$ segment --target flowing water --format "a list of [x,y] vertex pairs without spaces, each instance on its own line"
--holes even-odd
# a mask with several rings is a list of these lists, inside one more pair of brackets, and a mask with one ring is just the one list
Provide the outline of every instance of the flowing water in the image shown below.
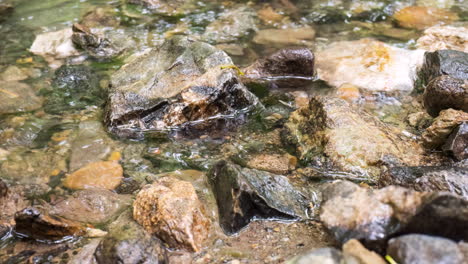
[[[307,47],[315,51],[325,49],[331,42],[371,37],[402,48],[413,49],[421,31],[396,27],[391,17],[395,9],[416,4],[412,1],[361,1],[353,0],[333,1],[293,0],[261,1],[198,1],[186,15],[171,16],[154,14],[142,7],[121,1],[87,0],[7,0],[14,8],[13,12],[0,18],[0,91],[2,100],[8,100],[13,94],[3,87],[9,77],[19,77],[14,82],[25,83],[38,96],[53,96],[48,92],[53,82],[55,68],[61,64],[83,64],[91,68],[97,80],[95,84],[102,93],[87,101],[85,106],[73,110],[60,109],[51,114],[46,105],[31,111],[19,111],[0,115],[0,177],[11,186],[22,185],[31,204],[37,205],[58,200],[74,193],[62,185],[63,178],[97,156],[101,160],[111,159],[113,155],[119,155],[126,181],[116,192],[132,196],[139,188],[134,186],[177,170],[178,177],[193,182],[213,221],[217,218],[216,206],[203,175],[214,161],[228,157],[244,165],[252,153],[278,152],[280,128],[291,112],[296,109],[295,93],[307,98],[311,95],[334,95],[337,90],[318,80],[310,80],[310,85],[299,89],[275,87],[269,90],[260,89],[252,91],[261,99],[265,109],[249,114],[242,125],[216,133],[205,133],[188,138],[162,131],[155,131],[138,140],[119,139],[107,133],[102,123],[105,98],[110,76],[125,62],[126,56],[104,62],[81,56],[70,59],[65,58],[52,62],[28,51],[37,35],[70,27],[101,6],[118,25],[116,30],[133,42],[134,53],[159,45],[167,37],[173,35],[186,35],[198,39],[210,23],[221,19],[220,14],[239,5],[249,6],[257,16],[255,30],[250,27],[237,41],[218,45],[229,53],[238,67],[243,67],[284,47],[296,46]],[[293,222],[257,221],[235,236],[229,238],[217,229],[211,237],[212,243],[193,258],[201,263],[227,263],[233,259],[250,260],[250,263],[279,262],[313,248],[334,245],[317,221]],[[29,261],[37,263],[65,263],[88,242],[88,238],[73,238],[65,249],[60,247],[62,241],[51,243],[23,239],[11,232],[0,240],[0,263],[21,263]],[[412,105],[410,96],[375,93],[368,93],[360,104],[384,122],[394,125],[402,129],[409,129],[404,121],[407,114],[422,107]],[[254,40],[255,31],[273,28],[290,29],[312,27],[316,38],[286,41],[272,40],[268,42]],[[289,175],[296,186],[314,194],[314,185],[293,171]],[[466,2],[454,0],[449,10],[458,14],[460,20],[466,20]],[[328,174],[330,178],[346,178],[359,182],[364,179],[356,175],[317,169],[320,174]],[[66,101],[71,106],[83,103],[59,95],[53,100]],[[108,222],[97,227],[106,231]],[[84,130],[90,133],[79,139]],[[33,261],[29,256],[41,256]],[[299,162],[298,167],[307,166]],[[285,148],[279,152],[291,151]]]

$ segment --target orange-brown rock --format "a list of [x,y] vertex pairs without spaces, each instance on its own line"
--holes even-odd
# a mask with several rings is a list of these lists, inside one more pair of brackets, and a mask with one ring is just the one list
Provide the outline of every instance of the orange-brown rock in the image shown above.
[[338,97],[345,100],[349,102],[353,102],[358,100],[359,99],[361,95],[360,94],[359,88],[351,84],[345,83],[338,88],[336,92]]
[[278,154],[259,154],[254,156],[248,161],[247,166],[251,168],[271,172],[277,174],[286,174],[295,168],[297,164],[297,158],[291,155],[287,154],[282,155]]
[[432,7],[418,6],[410,6],[405,8],[404,8],[395,13],[393,17],[396,21],[399,26],[406,28],[412,28],[422,30],[438,24],[449,24],[459,19],[458,15],[449,11],[442,9]]
[[67,176],[63,182],[64,186],[71,189],[81,189],[98,188],[102,188],[110,190],[114,189],[120,184],[123,177],[123,170],[120,164],[116,162],[110,161],[101,161],[97,162],[91,163]]
[[133,218],[149,232],[155,235],[164,241],[171,247],[181,249],[181,248],[193,251],[200,251],[203,241],[207,238],[210,227],[210,221],[205,217],[203,207],[199,200],[194,188],[191,183],[168,177],[163,177],[150,185],[146,185],[138,194],[134,203]]

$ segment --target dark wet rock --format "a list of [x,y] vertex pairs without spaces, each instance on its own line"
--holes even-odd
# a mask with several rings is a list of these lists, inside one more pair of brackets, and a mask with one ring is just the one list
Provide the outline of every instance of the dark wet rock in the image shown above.
[[244,6],[233,10],[229,10],[220,14],[219,18],[218,18],[207,26],[205,31],[202,37],[203,40],[210,43],[226,43],[238,41],[239,39],[247,37],[250,33],[256,30],[256,16],[255,12],[252,8]]
[[57,114],[67,110],[81,110],[92,104],[98,104],[102,103],[102,96],[103,94],[100,88],[98,79],[96,75],[89,67],[82,65],[62,65],[55,73],[51,88],[42,90],[41,93],[46,97],[46,101],[44,103],[44,110],[49,113]]
[[324,195],[324,202],[321,209],[320,219],[339,242],[343,243],[350,239],[356,239],[361,240],[366,243],[372,243],[386,239],[390,235],[396,232],[401,225],[408,222],[410,218],[416,214],[423,201],[424,194],[400,187],[392,186],[379,190],[373,190],[359,187],[348,182],[340,181],[336,181],[326,185],[322,192]]
[[447,109],[440,112],[439,117],[435,118],[432,124],[424,131],[422,135],[423,143],[425,147],[435,149],[439,148],[446,142],[449,137],[458,126],[464,122],[468,122],[468,113],[451,109]]
[[233,115],[237,117],[240,110],[250,109],[258,103],[257,99],[246,89],[240,81],[236,71],[221,66],[232,65],[231,59],[222,51],[206,43],[189,41],[186,37],[176,36],[164,42],[162,46],[148,51],[134,59],[111,76],[111,89],[107,107],[105,120],[111,131],[122,136],[130,136],[150,130],[160,130],[178,127],[190,126],[192,129],[213,130],[217,120],[222,124],[234,118],[226,115]]
[[35,207],[29,207],[15,213],[15,220],[16,224],[15,231],[21,234],[35,239],[58,240],[70,236],[80,236],[86,234],[86,229],[80,223],[65,219],[57,216],[51,215]]
[[164,177],[151,184],[144,187],[138,194],[134,203],[133,217],[139,223],[150,233],[155,235],[160,238],[172,248],[185,249],[196,252],[200,250],[203,243],[209,235],[210,225],[210,221],[205,215],[204,208],[199,200],[194,188],[190,182],[183,181],[168,177]]
[[291,114],[283,135],[284,141],[295,146],[300,158],[304,160],[319,160],[334,169],[355,174],[373,179],[379,176],[383,166],[389,160],[399,163],[418,165],[418,160],[422,151],[418,144],[406,138],[397,131],[377,120],[366,112],[354,110],[349,103],[344,100],[336,98],[315,97],[310,100],[309,105],[296,111]]
[[[462,110],[468,113],[468,79],[464,80],[454,78],[449,75],[443,75],[438,77],[437,77],[430,81],[424,92],[424,106],[430,115],[436,117],[439,113],[442,110],[450,108],[457,110]],[[467,69],[468,71],[468,64]]]
[[346,261],[344,262],[351,264],[351,263],[362,264],[385,264],[387,263],[381,256],[374,252],[367,249],[357,240],[351,239],[344,244],[342,248],[343,254]]
[[208,173],[208,179],[217,202],[220,219],[220,225],[227,234],[234,234],[250,223],[253,219],[303,219],[307,218],[307,210],[308,202],[304,195],[299,192],[291,185],[286,177],[269,173],[268,172],[244,168],[225,161],[218,161],[211,169]]
[[398,235],[416,233],[441,236],[458,241],[468,238],[468,232],[465,227],[468,216],[468,200],[460,196],[442,192],[427,193],[415,191],[401,187],[391,186],[381,189],[375,190],[359,187],[350,188],[351,183],[337,181],[326,185],[323,190],[324,200],[321,210],[320,219],[333,235],[338,242],[343,243],[350,239],[358,239],[369,248],[380,250],[387,240]]
[[73,31],[72,40],[74,44],[82,49],[87,51],[90,56],[99,60],[106,60],[111,59],[118,56],[123,52],[125,47],[118,47],[114,45],[111,41],[103,36],[96,34],[92,33],[91,29],[84,25],[75,23],[72,29]]
[[0,81],[1,92],[0,95],[0,100],[3,102],[0,105],[0,114],[8,114],[22,112],[26,112],[35,110],[41,107],[43,100],[41,97],[37,96],[32,87],[24,83],[16,82],[14,81],[10,82],[6,82]]
[[13,186],[8,188],[5,182],[2,181],[1,191],[4,195],[0,197],[0,225],[4,226],[4,228],[10,228],[10,226],[14,224],[14,216],[17,211],[21,210],[30,205],[30,201],[27,200],[25,192],[23,186]]
[[84,121],[79,124],[78,133],[72,143],[70,161],[69,165],[70,171],[75,171],[91,163],[104,160],[111,152],[112,141],[108,136],[101,122],[97,121]]
[[242,79],[245,84],[259,84],[270,83],[278,87],[295,87],[293,88],[304,86],[310,83],[314,75],[314,54],[309,49],[303,48],[299,48],[295,49],[283,49],[273,54],[266,58],[257,61],[248,67],[244,69],[245,76],[242,76]]
[[420,81],[423,85],[427,85],[435,78],[442,75],[448,75],[454,78],[464,80],[468,80],[468,53],[460,51],[452,50],[440,50],[432,52],[426,52],[424,56],[424,62],[420,70],[419,75]]
[[390,240],[388,245],[387,252],[397,263],[426,264],[434,263],[445,264],[459,264],[464,263],[464,257],[460,250],[455,242],[448,239],[418,234],[411,234],[398,237]]
[[107,222],[117,216],[120,212],[131,204],[131,200],[129,196],[119,195],[113,192],[103,189],[88,189],[90,190],[85,190],[74,192],[72,196],[53,204],[50,209],[49,213],[55,215],[61,216],[68,219],[85,223],[96,224],[102,224]]
[[424,51],[418,50],[408,50],[399,48],[371,39],[363,39],[354,41],[340,41],[328,45],[326,49],[316,52],[316,67],[319,78],[334,87],[339,87],[344,84],[350,84],[364,90],[373,91],[384,91],[388,92],[397,91],[412,91],[414,87],[414,81],[416,78],[417,70],[422,63],[424,55]]
[[115,263],[132,264],[136,263],[149,264],[166,263],[166,252],[160,241],[148,233],[131,218],[131,213],[124,213],[114,222],[109,227],[109,234],[101,241],[94,254],[95,257],[98,264],[111,264]]
[[445,191],[460,195],[468,198],[468,169],[459,167],[437,166],[429,166],[425,167],[392,167],[382,174],[379,181],[380,186],[397,185],[414,189],[418,191]]
[[149,9],[153,13],[165,15],[170,16],[177,16],[187,14],[195,7],[195,1],[189,0],[127,0],[128,4],[129,3],[140,5],[145,7]]
[[309,264],[313,263],[334,264],[339,264],[343,263],[343,257],[342,253],[338,250],[334,248],[320,248],[312,251],[303,255],[295,257],[287,261],[286,264]]
[[452,133],[448,138],[446,142],[442,147],[443,151],[454,157],[458,160],[468,159],[468,121],[465,121],[458,126]]

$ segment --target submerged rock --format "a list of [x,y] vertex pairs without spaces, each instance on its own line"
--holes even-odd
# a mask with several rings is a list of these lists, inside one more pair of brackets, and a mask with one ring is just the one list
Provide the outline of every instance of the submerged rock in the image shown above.
[[423,264],[435,263],[452,264],[459,264],[464,263],[464,256],[456,243],[448,239],[418,234],[411,234],[398,237],[390,240],[387,249],[387,254],[391,256],[396,262],[400,263]]
[[299,192],[291,185],[286,177],[252,169],[247,169],[224,161],[220,161],[211,168],[208,174],[208,179],[217,202],[220,219],[220,224],[225,233],[229,234],[233,234],[239,231],[250,223],[253,219],[281,219],[290,220],[307,218],[307,210],[308,202],[304,195]]
[[16,224],[15,229],[17,233],[36,239],[59,240],[68,236],[80,236],[86,234],[86,229],[82,224],[56,216],[51,215],[34,207],[29,207],[15,213],[15,220]]
[[120,164],[114,161],[101,161],[91,163],[80,169],[66,176],[63,182],[64,186],[71,189],[83,189],[102,188],[110,190],[114,190],[121,182],[123,178],[123,170]]
[[30,49],[30,52],[43,57],[49,63],[51,67],[56,68],[62,64],[59,61],[66,58],[79,55],[79,53],[74,46],[71,38],[73,33],[71,28],[67,28],[65,29],[53,32],[49,32],[37,35]]
[[422,30],[428,28],[437,24],[449,24],[459,19],[458,14],[442,9],[433,7],[421,6],[410,6],[405,8],[404,8],[395,13],[393,17],[396,21],[399,26],[406,28],[412,28]]
[[205,31],[203,35],[202,34],[202,39],[210,43],[226,43],[238,41],[240,39],[248,36],[252,32],[256,30],[256,15],[254,10],[248,7],[241,7],[236,9],[227,11],[222,13],[218,18],[207,26]]
[[465,121],[458,126],[450,135],[445,143],[442,147],[443,151],[451,155],[456,159],[460,161],[468,158],[468,121]]
[[389,168],[387,172],[383,173],[380,179],[380,186],[394,185],[398,185],[410,188],[419,191],[445,191],[460,195],[468,198],[468,169],[460,167],[432,166],[428,166],[426,167],[395,167]]
[[396,235],[416,233],[437,235],[457,240],[464,240],[468,237],[468,233],[464,227],[468,214],[467,206],[468,200],[460,196],[442,192],[429,193],[412,191],[401,187],[391,186],[378,190],[363,188],[349,182],[337,181],[325,186],[323,190],[324,202],[321,209],[320,219],[341,244],[352,238],[360,240],[367,246],[379,249],[388,239]]
[[315,73],[314,64],[314,54],[309,49],[301,48],[293,49],[283,49],[273,54],[266,58],[258,60],[251,65],[244,69],[244,76],[242,76],[242,81],[246,84],[271,84],[277,87],[291,87],[295,88],[308,85],[313,78]]
[[247,163],[247,167],[254,169],[266,171],[277,174],[286,174],[295,169],[297,164],[297,158],[288,154],[281,155],[279,154],[258,154],[251,157]]
[[423,49],[432,52],[439,50],[456,50],[464,52],[468,52],[468,27],[464,26],[457,27],[455,26],[436,26],[428,28],[424,31],[424,35],[418,39],[416,44],[419,49]]
[[209,234],[210,226],[210,222],[204,214],[204,209],[191,183],[167,177],[163,177],[152,184],[144,187],[138,194],[134,203],[133,217],[139,223],[150,233],[155,235],[164,241],[172,248],[185,249],[196,252],[201,250],[202,244]]
[[427,111],[431,116],[436,117],[439,113],[442,110],[450,108],[457,110],[462,110],[468,113],[468,79],[463,80],[454,78],[448,75],[443,75],[433,79],[429,83],[426,88],[423,95],[424,105]]
[[92,189],[88,190],[76,191],[71,197],[53,204],[50,209],[50,214],[58,215],[68,219],[85,223],[96,224],[101,224],[110,220],[125,208],[129,206],[131,203],[130,197],[116,194],[110,191],[103,189]]
[[393,131],[379,121],[364,112],[359,112],[353,109],[346,101],[336,98],[313,97],[310,101],[309,105],[292,113],[288,121],[285,125],[286,129],[283,134],[284,141],[294,144],[301,159],[326,161],[329,166],[338,170],[353,173],[373,179],[378,177],[386,160],[396,160],[400,162],[417,165],[422,149],[414,142]]
[[111,76],[111,89],[106,114],[106,121],[111,131],[123,136],[151,130],[160,130],[185,126],[190,126],[194,129],[212,129],[217,121],[224,122],[229,115],[235,115],[241,110],[250,109],[259,102],[243,85],[234,70],[221,66],[233,65],[231,59],[222,51],[206,43],[191,41],[184,37],[176,36],[166,41],[161,47],[150,50],[134,59]]
[[265,29],[258,31],[253,40],[254,43],[262,45],[275,46],[285,47],[286,46],[295,46],[293,45],[302,46],[311,46],[315,38],[316,33],[314,29],[308,26],[306,27],[297,28],[281,29]]
[[120,55],[124,51],[125,47],[117,47],[108,39],[102,36],[93,33],[92,30],[84,25],[78,24],[75,23],[72,28],[73,32],[72,39],[73,43],[84,50],[86,50],[90,56],[99,60],[104,60],[111,59]]
[[162,264],[167,263],[166,255],[166,251],[159,240],[148,233],[139,225],[132,218],[130,213],[124,213],[115,221],[109,225],[109,233],[99,244],[94,254],[95,259],[98,264],[112,264],[116,263],[129,264],[141,263],[142,264]]
[[176,16],[188,14],[195,6],[195,1],[191,0],[127,0],[128,3],[136,4],[141,5],[149,9],[153,13],[165,15],[170,16]]
[[419,72],[419,78],[422,85],[426,85],[435,78],[442,75],[448,75],[454,78],[464,80],[468,80],[468,53],[463,52],[454,50],[439,50],[432,52],[426,52],[424,55],[424,62]]
[[316,65],[319,78],[325,81],[332,86],[338,87],[346,83],[351,84],[363,89],[373,91],[412,91],[416,77],[416,70],[422,64],[423,58],[423,51],[418,50],[412,51],[394,47],[372,39],[364,39],[355,41],[344,41],[332,43],[324,50],[316,53]]
[[452,132],[461,124],[468,121],[468,113],[451,109],[447,109],[440,112],[438,117],[434,119],[433,123],[426,130],[422,135],[423,142],[426,147],[435,149],[441,147],[445,143]]
[[2,22],[6,18],[12,13],[14,9],[12,5],[7,3],[0,3],[0,22]]
[[32,111],[38,109],[42,106],[43,100],[41,97],[37,96],[33,89],[28,85],[24,83],[16,82],[6,82],[0,81],[0,114],[9,114],[21,112],[27,112]]

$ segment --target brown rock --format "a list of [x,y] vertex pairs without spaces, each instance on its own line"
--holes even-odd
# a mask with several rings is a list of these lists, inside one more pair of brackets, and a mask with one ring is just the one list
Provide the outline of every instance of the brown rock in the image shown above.
[[431,116],[436,117],[441,110],[452,108],[452,109],[461,110],[468,112],[468,80],[464,80],[460,79],[447,75],[441,75],[431,80],[427,86],[424,92],[423,98],[424,102],[424,106],[427,111]]
[[5,197],[6,195],[7,197],[8,191],[8,187],[6,183],[1,179],[0,180],[0,199]]
[[459,19],[458,15],[449,11],[442,9],[432,7],[416,6],[410,6],[405,8],[404,8],[395,13],[393,17],[396,21],[399,26],[406,28],[413,28],[421,30],[425,29],[440,23],[445,24],[449,24]]
[[343,245],[343,248],[342,248],[345,259],[347,256],[351,256],[358,260],[358,264],[386,264],[385,260],[379,255],[374,252],[367,249],[357,240],[355,239],[351,239]]
[[460,161],[468,158],[468,122],[464,122],[458,126],[452,133],[448,138],[446,142],[442,147],[443,151],[451,155],[456,159]]
[[427,128],[425,132],[422,135],[423,142],[426,147],[431,148],[437,148],[444,144],[449,136],[457,126],[464,122],[468,121],[468,113],[451,109],[447,109],[440,112],[439,116],[435,119],[431,126]]
[[3,198],[0,194],[0,224],[4,224],[9,225],[14,224],[14,214],[18,211],[30,205],[30,203],[25,197],[24,190],[23,192],[22,186],[15,186],[8,188],[5,183],[0,180],[0,184],[4,187],[0,187],[0,192],[4,193],[3,194]]
[[338,87],[338,88],[336,92],[338,97],[345,100],[349,102],[353,102],[358,100],[361,97],[359,89],[357,86],[350,84],[346,83]]
[[267,45],[279,46],[304,45],[311,45],[313,40],[315,39],[315,30],[310,27],[302,27],[304,28],[284,29],[267,29],[259,31],[256,35],[253,40],[256,44]]
[[151,184],[144,187],[138,194],[134,203],[133,217],[139,223],[149,232],[156,235],[171,247],[176,248],[184,248],[193,251],[198,251],[202,248],[202,243],[208,236],[210,224],[209,220],[205,217],[203,208],[193,187],[190,183],[172,178],[164,177]]
[[104,161],[98,162],[91,163],[67,176],[63,182],[64,186],[71,189],[81,189],[98,188],[102,188],[110,190],[114,189],[120,184],[123,177],[123,170],[120,164],[116,162],[110,161]]
[[277,174],[286,174],[295,168],[297,164],[297,158],[291,155],[287,154],[283,155],[277,154],[259,154],[254,156],[248,161],[247,166],[254,169],[262,170]]
[[16,232],[37,239],[51,239],[53,240],[60,239],[67,236],[80,236],[86,233],[85,227],[79,223],[46,213],[39,209],[34,207],[29,207],[20,211],[15,214]]

